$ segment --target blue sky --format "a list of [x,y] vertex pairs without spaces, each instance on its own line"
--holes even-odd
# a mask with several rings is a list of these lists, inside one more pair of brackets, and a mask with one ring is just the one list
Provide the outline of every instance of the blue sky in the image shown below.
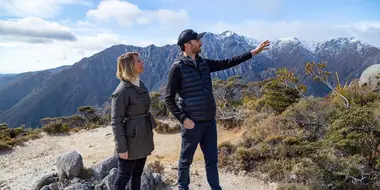
[[380,48],[380,1],[376,0],[310,0],[306,1],[294,0],[194,0],[190,1],[180,0],[131,0],[127,1],[101,0],[2,0],[0,4],[0,73],[15,73],[47,69],[65,65],[70,65],[97,52],[116,44],[128,44],[142,46],[153,44],[159,46],[175,43],[179,33],[184,29],[191,28],[199,32],[204,31],[216,33],[221,33],[226,30],[230,30],[242,35],[259,40],[273,39],[285,37],[296,37],[305,41],[323,41],[339,37],[353,37]]

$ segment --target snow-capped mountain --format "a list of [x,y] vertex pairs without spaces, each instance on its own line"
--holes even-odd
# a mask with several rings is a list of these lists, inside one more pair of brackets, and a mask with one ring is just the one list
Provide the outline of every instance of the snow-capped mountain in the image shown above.
[[[8,96],[0,96],[0,106],[7,110],[0,110],[0,121],[8,123],[12,127],[16,127],[22,124],[29,126],[38,126],[40,118],[70,115],[76,112],[77,107],[84,105],[101,105],[107,100],[118,83],[115,76],[116,70],[116,58],[124,52],[132,51],[139,52],[145,63],[145,72],[140,76],[150,91],[158,91],[166,82],[169,69],[173,61],[180,52],[179,46],[175,45],[138,47],[130,45],[114,45],[90,57],[82,59],[71,67],[55,73],[54,77],[43,77],[37,87],[21,97],[13,93],[18,91],[13,89],[29,89],[23,86],[29,84],[15,81],[0,89],[0,93]],[[329,71],[338,71],[342,84],[345,79],[359,78],[359,74],[370,65],[380,63],[380,49],[351,38],[341,38],[333,39],[323,42],[305,42],[301,39],[291,37],[272,39],[270,49],[237,66],[226,70],[213,73],[212,76],[224,79],[236,75],[241,75],[244,81],[262,80],[275,75],[276,69],[286,67],[293,70],[302,77],[309,89],[309,93],[316,95],[323,95],[329,90],[324,86],[315,82],[305,75],[304,66],[307,61],[327,61]],[[252,50],[261,42],[238,34],[230,30],[219,34],[207,33],[202,39],[203,44],[201,56],[213,59],[222,59],[232,57]],[[15,97],[19,97],[16,101]]]

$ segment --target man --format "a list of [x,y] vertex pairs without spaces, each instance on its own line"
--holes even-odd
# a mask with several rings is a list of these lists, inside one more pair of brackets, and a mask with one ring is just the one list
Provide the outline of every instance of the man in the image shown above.
[[[165,103],[169,110],[181,123],[181,134],[182,138],[180,158],[178,168],[178,181],[179,189],[187,190],[190,182],[189,169],[192,163],[194,154],[199,143],[204,156],[207,178],[209,184],[213,190],[220,190],[217,162],[218,162],[217,137],[217,133],[215,117],[216,113],[216,105],[212,89],[212,81],[210,73],[230,68],[239,64],[251,58],[262,51],[267,49],[270,44],[268,40],[259,45],[256,49],[230,59],[222,60],[218,60],[204,59],[198,55],[201,51],[202,42],[199,40],[204,36],[205,32],[199,34],[190,29],[186,29],[179,35],[177,44],[181,47],[182,53],[174,62],[170,69],[166,88]],[[178,92],[179,96],[179,107],[175,101],[175,97]]]

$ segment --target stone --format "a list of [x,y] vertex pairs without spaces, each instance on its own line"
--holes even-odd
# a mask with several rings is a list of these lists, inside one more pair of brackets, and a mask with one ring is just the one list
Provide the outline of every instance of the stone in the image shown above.
[[56,163],[58,171],[63,170],[67,177],[71,178],[75,177],[79,177],[81,172],[83,168],[83,161],[82,157],[78,152],[74,150],[66,153],[58,157]]

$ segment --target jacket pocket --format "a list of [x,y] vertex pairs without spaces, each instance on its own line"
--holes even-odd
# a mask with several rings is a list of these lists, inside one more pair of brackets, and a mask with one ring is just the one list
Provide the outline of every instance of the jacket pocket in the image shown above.
[[132,121],[126,122],[126,127],[125,125],[126,132],[126,136],[129,138],[134,139],[136,136],[136,129],[135,122],[133,122],[133,119]]

